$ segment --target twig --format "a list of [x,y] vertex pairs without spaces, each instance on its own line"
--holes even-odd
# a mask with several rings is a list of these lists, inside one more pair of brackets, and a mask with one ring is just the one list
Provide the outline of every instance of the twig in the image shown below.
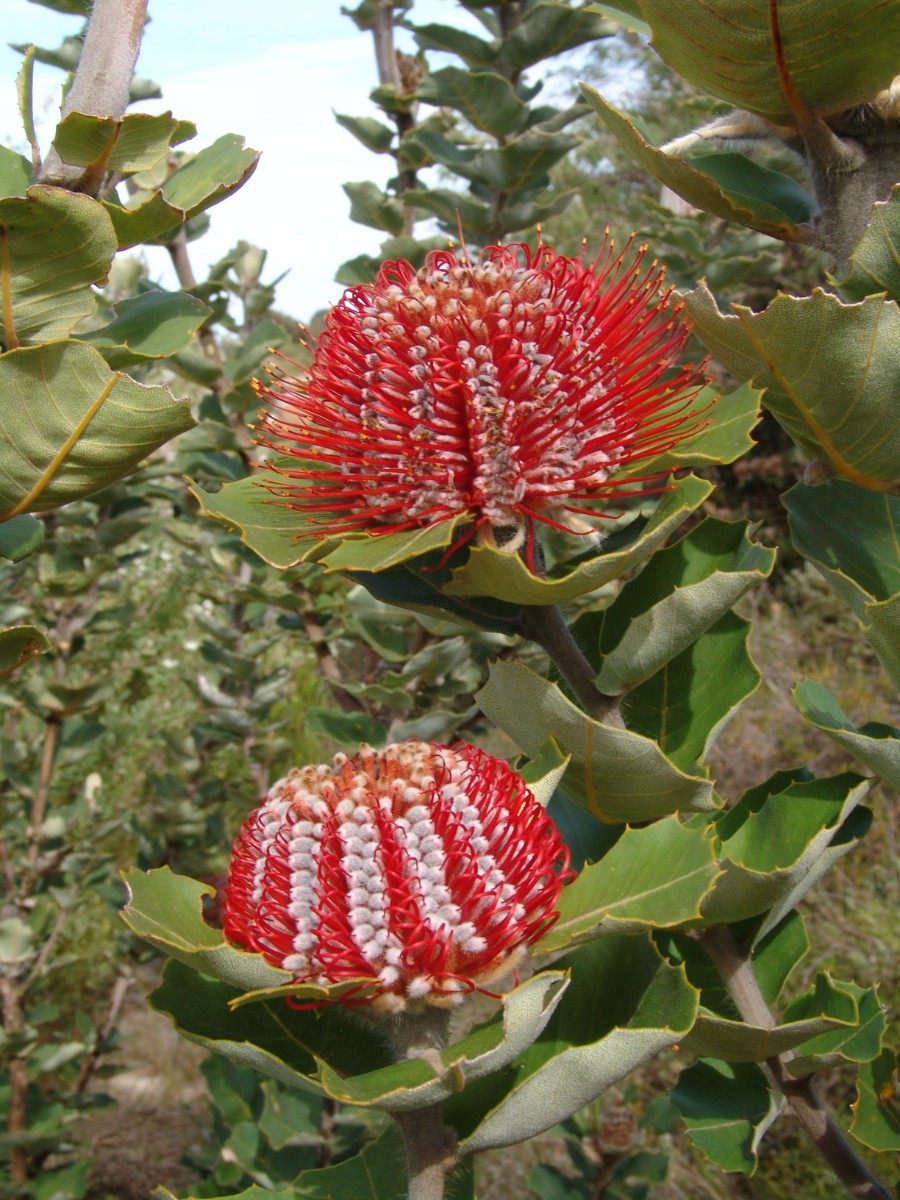
[[620,697],[601,693],[595,685],[595,673],[575,641],[557,605],[524,607],[518,624],[519,633],[538,644],[548,655],[570,687],[585,712],[595,720],[622,727],[622,721],[618,708]]
[[[141,43],[143,28],[146,17],[147,0],[95,0],[78,67],[62,109],[62,117],[77,112],[91,116],[121,118],[128,104],[130,86]],[[38,181],[94,195],[98,192],[105,174],[105,163],[93,164],[88,168],[66,164],[55,149],[50,148]]]
[[[892,1200],[890,1192],[865,1166],[815,1091],[811,1078],[793,1080],[785,1069],[789,1056],[772,1056],[766,1063],[770,1076],[787,1100],[792,1113],[851,1196],[858,1200]],[[702,931],[699,939],[724,983],[731,998],[742,1018],[749,1023],[764,1028],[774,1028],[776,1021],[759,987],[749,954],[743,953],[726,927],[718,926]]]

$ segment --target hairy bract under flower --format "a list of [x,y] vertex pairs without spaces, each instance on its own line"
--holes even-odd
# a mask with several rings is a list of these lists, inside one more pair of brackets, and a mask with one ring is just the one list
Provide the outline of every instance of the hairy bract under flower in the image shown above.
[[468,513],[472,532],[507,549],[517,548],[536,521],[581,533],[592,530],[583,517],[598,515],[590,503],[624,489],[611,478],[617,470],[657,457],[698,428],[690,403],[705,381],[698,367],[677,367],[689,333],[655,263],[644,267],[645,247],[628,262],[608,245],[595,261],[560,256],[550,246],[491,246],[474,262],[452,250],[432,252],[418,272],[406,261],[384,263],[374,285],[349,288],[329,313],[310,368],[297,376],[279,368],[258,389],[266,403],[258,433],[261,444],[298,461],[275,466],[284,481],[272,489],[328,535],[350,532],[388,533],[424,527]]
[[567,851],[553,824],[520,777],[507,764],[463,743],[446,747],[411,741],[376,750],[363,746],[355,759],[339,753],[332,763],[295,769],[277,783],[247,820],[234,847],[225,897],[224,934],[237,945],[260,952],[270,963],[293,973],[297,981],[328,985],[359,979],[343,1002],[371,1002],[387,1012],[402,1011],[411,1001],[447,1005],[514,968],[519,954],[553,924],[561,888],[570,876]]

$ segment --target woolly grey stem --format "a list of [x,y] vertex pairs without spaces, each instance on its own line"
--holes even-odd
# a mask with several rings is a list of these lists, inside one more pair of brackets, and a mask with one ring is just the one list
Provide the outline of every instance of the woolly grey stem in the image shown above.
[[520,634],[538,644],[548,655],[570,687],[585,712],[596,721],[618,726],[623,725],[618,708],[620,697],[601,693],[594,684],[595,673],[575,641],[558,607],[554,605],[523,607],[518,626]]
[[[129,89],[140,48],[148,0],[95,0],[77,71],[62,110],[62,118],[75,111],[90,116],[120,118],[124,113],[129,99]],[[98,191],[104,174],[104,170],[65,164],[54,148],[50,150],[38,181],[92,194]]]
[[[856,1200],[892,1200],[887,1188],[869,1172],[817,1095],[811,1078],[793,1079],[785,1069],[790,1055],[770,1057],[766,1062],[770,1077],[785,1097],[792,1113],[847,1191]],[[742,952],[727,928],[720,926],[705,930],[698,936],[743,1020],[763,1028],[773,1028],[776,1023],[757,982],[749,955]]]
[[[408,1200],[443,1200],[446,1175],[455,1163],[455,1144],[451,1133],[443,1127],[440,1103],[416,1109],[391,1112],[403,1136],[408,1166]],[[418,1012],[405,1012],[393,1018],[385,1028],[398,1061],[420,1058],[428,1062],[437,1070],[440,1066],[437,1056],[446,1043],[450,1021],[450,1010],[429,1006]]]

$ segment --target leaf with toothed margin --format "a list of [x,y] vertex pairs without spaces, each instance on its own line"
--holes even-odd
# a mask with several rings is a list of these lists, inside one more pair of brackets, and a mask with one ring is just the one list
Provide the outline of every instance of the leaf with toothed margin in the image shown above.
[[560,916],[554,925],[533,948],[536,955],[549,953],[614,933],[631,933],[641,929],[669,927],[698,920],[703,899],[709,894],[721,870],[715,860],[715,842],[708,827],[682,825],[675,817],[667,817],[640,829],[627,829],[599,861],[584,868],[575,880],[564,888],[557,906]]
[[898,1099],[897,1077],[900,1072],[900,1059],[894,1050],[886,1048],[874,1061],[860,1065],[857,1083],[857,1098],[851,1106],[854,1115],[850,1128],[851,1134],[864,1145],[878,1152],[900,1152],[900,1103]]
[[225,984],[198,974],[178,961],[168,963],[161,986],[150,998],[155,1009],[170,1016],[181,1034],[237,1064],[252,1068],[289,1086],[331,1097],[344,1103],[385,1108],[389,1111],[413,1109],[440,1102],[464,1087],[466,1082],[503,1069],[540,1034],[566,990],[567,976],[563,971],[541,971],[502,998],[502,1010],[495,1018],[427,1060],[415,1059],[394,1064],[378,1030],[378,1018],[364,1024],[365,1005],[356,1010],[355,1020],[338,1003],[313,1011],[292,1010],[281,997],[262,999],[249,1005],[233,1005],[240,993]]
[[648,519],[635,519],[622,533],[622,538],[615,534],[616,548],[605,553],[601,547],[587,555],[573,568],[565,567],[545,578],[534,575],[521,558],[486,545],[472,547],[467,560],[453,571],[451,580],[443,589],[451,597],[489,596],[515,604],[546,605],[566,602],[595,590],[645,561],[688,516],[700,506],[713,489],[709,482],[690,475],[671,484]]
[[857,727],[851,723],[833,695],[824,685],[812,680],[802,680],[794,688],[792,694],[798,707],[809,722],[827,734],[876,774],[893,790],[900,792],[900,729],[885,724],[873,722]]
[[505,1071],[472,1084],[464,1093],[444,1103],[444,1120],[457,1131],[464,1154],[514,1144],[543,1132],[569,1116],[660,1051],[685,1035],[696,1018],[698,993],[687,981],[682,967],[673,967],[663,960],[647,936],[610,936],[580,948],[560,962],[571,974],[571,985],[544,1030]]
[[851,848],[866,829],[872,814],[858,807],[872,786],[872,781],[847,773],[825,779],[805,779],[802,772],[780,772],[763,784],[747,792],[739,802],[717,819],[714,830],[721,841],[719,856],[723,873],[703,907],[704,920],[713,923],[733,922],[768,912],[757,937],[761,939],[794,907],[824,871]]
[[824,458],[836,474],[872,491],[891,492],[897,485],[900,456],[900,424],[893,418],[900,370],[900,309],[882,296],[869,297],[857,304],[845,304],[836,296],[818,289],[802,298],[780,294],[759,314],[742,305],[733,305],[733,315],[722,315],[709,289],[702,284],[685,298],[685,307],[698,337],[733,374],[766,389],[765,404],[790,436],[812,456]]
[[529,789],[541,805],[546,808],[560,783],[570,760],[570,756],[563,754],[554,739],[550,738],[536,757],[515,763],[515,770],[528,785]]
[[699,1060],[680,1074],[677,1085],[670,1093],[670,1098],[680,1110],[689,1136],[708,1159],[725,1171],[751,1174],[757,1165],[759,1142],[776,1117],[780,1106],[769,1082],[761,1067],[755,1063],[730,1063],[711,1058]]
[[665,756],[655,741],[626,729],[592,720],[563,694],[560,688],[518,663],[497,662],[490,665],[488,684],[475,696],[486,715],[531,756],[539,754],[549,735],[571,759],[562,784],[568,798],[599,819],[609,822],[636,822],[650,820],[678,811],[693,812],[712,811],[716,806],[712,784],[706,779],[685,773]]
[[652,46],[666,63],[692,84],[733,106],[753,113],[774,124],[797,127],[799,107],[825,117],[868,102],[894,78],[900,49],[900,8],[879,0],[830,0],[826,3],[764,3],[754,0],[639,0],[641,14],[652,29]]
[[[646,140],[634,124],[593,89],[582,83],[582,91],[593,109],[610,131],[641,167],[693,206],[773,237],[789,241],[797,237],[796,223],[777,203],[724,188],[709,175],[697,169],[685,160],[665,152]],[[777,200],[780,190],[774,190],[773,200]]]

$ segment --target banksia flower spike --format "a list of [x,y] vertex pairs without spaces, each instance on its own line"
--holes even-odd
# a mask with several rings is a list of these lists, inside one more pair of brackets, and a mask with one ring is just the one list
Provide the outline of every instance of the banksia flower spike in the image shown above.
[[524,949],[552,926],[561,889],[570,876],[567,852],[556,829],[522,779],[505,763],[465,744],[446,747],[411,741],[376,750],[363,746],[355,759],[339,753],[330,764],[295,769],[275,786],[244,825],[233,851],[225,902],[224,933],[234,944],[260,952],[271,964],[292,972],[297,981],[325,986],[358,979],[361,983],[342,996],[343,1003],[372,1003],[377,1011],[400,1012],[412,1001],[445,1007],[513,970]]
[[657,457],[700,427],[690,404],[705,381],[698,367],[677,365],[689,333],[655,263],[644,265],[646,246],[629,263],[608,244],[593,263],[562,256],[543,244],[533,253],[526,245],[489,246],[475,262],[452,250],[432,252],[419,272],[405,261],[384,263],[374,285],[349,288],[328,316],[310,369],[297,377],[279,368],[257,389],[266,403],[258,432],[261,444],[298,461],[275,466],[283,481],[271,489],[329,536],[358,531],[381,534],[426,527],[467,513],[473,522],[466,534],[511,550],[532,539],[535,521],[576,533],[591,532],[596,501],[631,489],[611,477],[616,471]]

